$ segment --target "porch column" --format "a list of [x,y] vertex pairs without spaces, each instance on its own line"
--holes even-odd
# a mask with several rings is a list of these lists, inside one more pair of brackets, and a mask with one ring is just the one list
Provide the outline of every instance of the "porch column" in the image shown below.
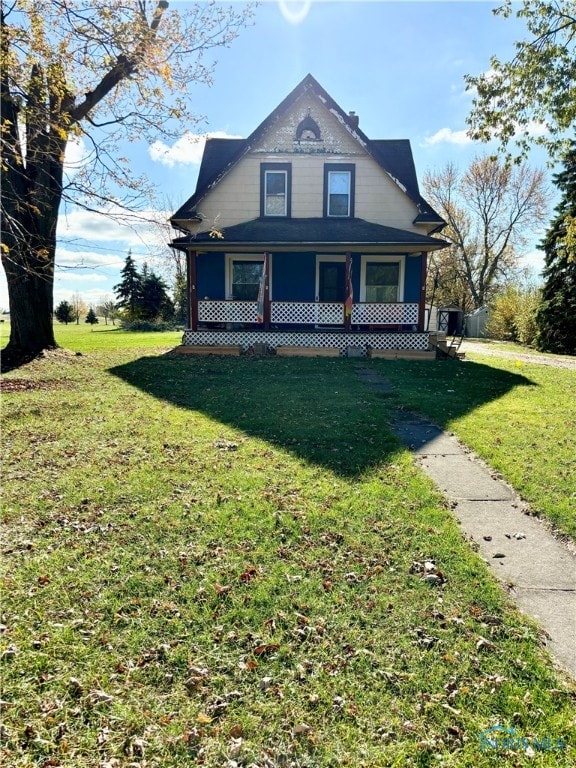
[[426,292],[427,261],[427,252],[422,252],[421,257],[421,287],[418,312],[418,332],[425,332],[425,314]]
[[346,252],[345,279],[345,293],[346,291],[344,307],[344,327],[346,332],[350,332],[351,328],[352,307],[353,301],[352,278],[352,261],[350,252]]
[[264,271],[265,275],[264,288],[264,302],[263,311],[264,331],[270,331],[271,315],[270,288],[270,273],[271,261],[269,253],[265,252],[264,255]]
[[188,327],[194,331],[198,331],[198,305],[196,279],[196,260],[197,252],[191,250],[187,252],[187,286],[188,308]]

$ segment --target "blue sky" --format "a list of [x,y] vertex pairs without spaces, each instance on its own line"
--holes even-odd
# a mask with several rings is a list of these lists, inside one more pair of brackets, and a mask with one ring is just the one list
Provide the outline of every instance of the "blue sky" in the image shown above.
[[[464,168],[487,147],[470,142],[464,133],[472,96],[465,91],[464,75],[488,71],[490,55],[511,58],[515,41],[524,38],[524,26],[514,18],[504,19],[491,13],[497,2],[474,1],[462,2],[390,2],[383,0],[264,0],[256,10],[253,26],[243,30],[229,48],[214,51],[217,64],[212,87],[191,85],[190,96],[194,111],[206,120],[183,131],[179,141],[134,142],[121,149],[130,159],[135,175],[147,174],[169,206],[177,207],[194,192],[201,154],[203,134],[247,137],[306,75],[310,72],[344,110],[357,112],[362,130],[372,139],[410,138],[420,182],[426,171],[439,170],[450,160]],[[55,304],[78,291],[88,304],[97,304],[102,297],[111,296],[129,247],[140,266],[146,260],[161,272],[147,245],[151,241],[158,252],[158,234],[141,227],[138,232],[115,226],[102,217],[74,211],[59,224],[60,239],[55,284]],[[9,306],[3,272],[0,281],[0,309]],[[544,167],[545,158],[536,152],[530,162]],[[527,262],[540,266],[539,254],[528,254]],[[172,5],[185,6],[183,0],[172,0]]]

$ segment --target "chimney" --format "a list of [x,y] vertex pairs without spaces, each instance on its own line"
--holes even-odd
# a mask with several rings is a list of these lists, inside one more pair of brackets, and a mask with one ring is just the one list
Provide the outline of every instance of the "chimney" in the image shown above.
[[355,129],[359,127],[359,118],[354,111],[350,111],[349,114],[349,119],[348,121],[351,126]]

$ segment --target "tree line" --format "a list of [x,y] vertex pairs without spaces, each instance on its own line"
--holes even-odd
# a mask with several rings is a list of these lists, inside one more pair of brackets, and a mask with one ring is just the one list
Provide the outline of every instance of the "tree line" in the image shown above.
[[98,320],[98,315],[104,318],[106,325],[109,319],[114,325],[118,319],[124,328],[140,328],[144,323],[148,327],[164,328],[171,324],[184,323],[185,305],[183,290],[178,290],[180,283],[176,280],[175,301],[170,297],[167,284],[145,262],[140,272],[129,250],[120,274],[121,280],[114,288],[115,298],[105,297],[94,307],[88,308],[79,293],[73,295],[71,302],[65,300],[60,302],[53,313],[58,322],[66,324],[75,322],[79,323],[81,317],[86,316],[86,323],[95,324]]
[[[438,173],[427,173],[424,179],[425,194],[447,223],[441,235],[450,245],[433,256],[428,274],[427,297],[437,305],[457,305],[466,313],[486,306],[490,312],[488,335],[535,346],[542,351],[576,355],[576,141],[563,152],[562,168],[554,177],[554,184],[560,197],[551,223],[549,219],[550,194],[543,171],[530,168],[524,161],[514,164],[487,155],[475,160],[464,173],[451,163]],[[539,246],[544,252],[543,284],[538,286],[520,267],[520,258],[532,233],[547,223],[548,227]]]

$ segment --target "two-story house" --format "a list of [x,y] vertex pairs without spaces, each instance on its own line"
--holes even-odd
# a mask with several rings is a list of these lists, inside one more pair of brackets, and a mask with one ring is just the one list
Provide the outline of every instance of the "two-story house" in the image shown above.
[[308,75],[246,139],[207,139],[195,193],[171,218],[172,226],[183,233],[171,245],[186,252],[188,276],[188,325],[182,344],[192,346],[236,345],[245,350],[262,343],[276,350],[296,347],[366,353],[371,350],[426,350],[429,338],[425,330],[425,289],[428,252],[447,246],[443,240],[433,237],[445,223],[420,195],[409,140],[371,140],[361,131],[357,115],[344,112],[312,76]]

